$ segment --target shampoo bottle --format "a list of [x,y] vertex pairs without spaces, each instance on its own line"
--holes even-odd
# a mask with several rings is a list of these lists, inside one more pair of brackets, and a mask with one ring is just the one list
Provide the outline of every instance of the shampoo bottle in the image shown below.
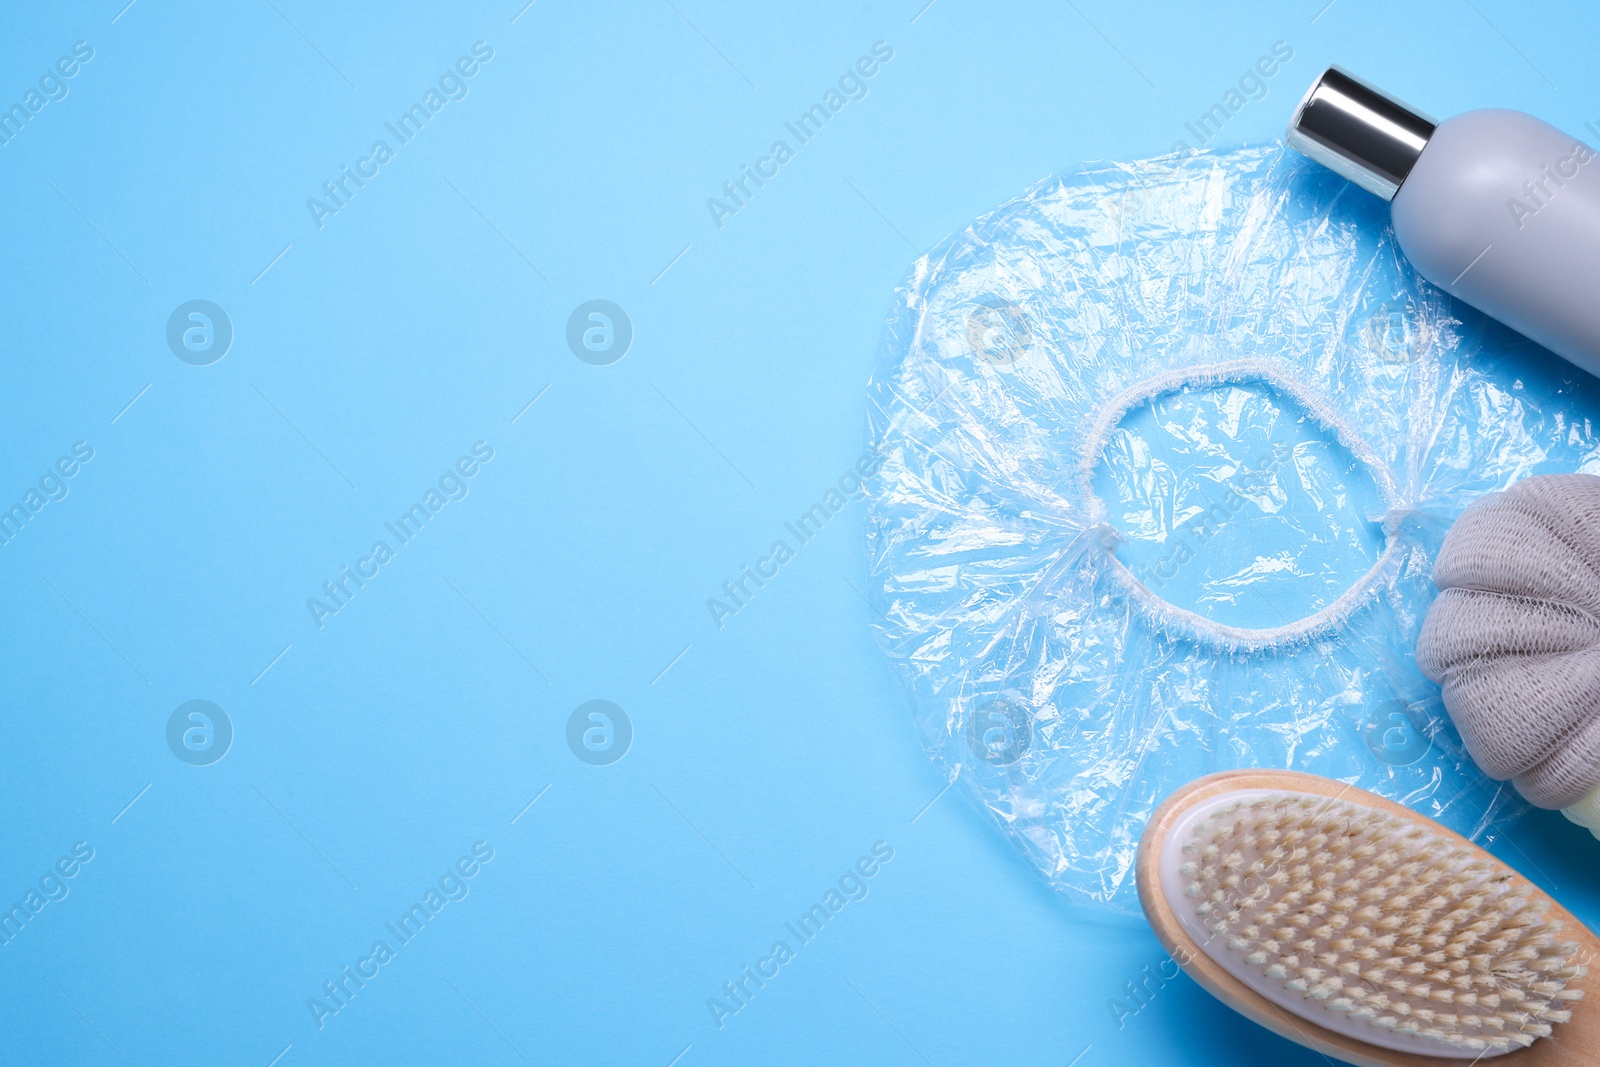
[[1397,243],[1419,273],[1440,288],[1533,339],[1589,373],[1600,376],[1600,159],[1593,148],[1528,114],[1499,108],[1470,111],[1438,123],[1343,70],[1333,66],[1313,85],[1288,125],[1289,146],[1390,202]]

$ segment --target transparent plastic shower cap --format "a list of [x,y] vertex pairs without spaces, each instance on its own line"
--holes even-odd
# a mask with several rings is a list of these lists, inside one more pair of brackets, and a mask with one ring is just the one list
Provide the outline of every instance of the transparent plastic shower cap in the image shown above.
[[[1107,402],[1086,433],[1078,467],[1079,491],[1089,522],[1104,528],[1114,542],[1119,536],[1111,525],[1105,503],[1093,492],[1093,474],[1109,438],[1131,411],[1149,401],[1185,388],[1263,382],[1294,400],[1364,466],[1377,487],[1387,516],[1399,507],[1397,488],[1387,464],[1329,401],[1264,359],[1240,361],[1199,365],[1163,373],[1127,389]],[[1228,626],[1172,603],[1154,592],[1113,553],[1107,559],[1109,571],[1133,603],[1169,633],[1230,651],[1261,651],[1330,633],[1343,625],[1378,592],[1386,572],[1396,564],[1400,547],[1396,523],[1385,521],[1385,546],[1373,565],[1333,601],[1305,616],[1268,629]]]
[[1471,500],[1536,470],[1600,467],[1595,421],[1573,416],[1575,386],[1466,343],[1449,299],[1419,280],[1395,249],[1383,205],[1277,145],[1098,165],[1046,181],[952,236],[918,262],[899,297],[870,391],[871,442],[882,464],[868,482],[868,550],[877,637],[909,691],[919,736],[932,757],[1054,887],[1081,904],[1137,915],[1132,863],[1146,819],[1172,790],[1211,771],[1251,767],[1297,769],[1349,782],[1405,804],[1480,842],[1522,802],[1476,769],[1412,653],[1430,599],[1432,559],[1450,523]]

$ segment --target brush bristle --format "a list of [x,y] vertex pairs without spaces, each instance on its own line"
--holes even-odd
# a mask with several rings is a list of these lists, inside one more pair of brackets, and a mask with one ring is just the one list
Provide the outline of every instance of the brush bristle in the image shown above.
[[1303,1015],[1314,1022],[1322,1011],[1388,1031],[1413,1034],[1465,1051],[1498,1053],[1529,1045],[1569,1018],[1569,1006],[1583,994],[1568,984],[1584,974],[1576,943],[1562,940],[1542,895],[1489,855],[1408,819],[1333,798],[1283,794],[1238,803],[1199,824],[1184,845],[1183,883],[1199,918],[1219,945],[1242,958],[1261,978],[1307,998]]

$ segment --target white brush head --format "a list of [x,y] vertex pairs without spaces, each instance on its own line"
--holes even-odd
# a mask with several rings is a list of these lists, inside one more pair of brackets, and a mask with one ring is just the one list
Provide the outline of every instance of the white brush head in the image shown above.
[[1238,789],[1199,801],[1179,816],[1164,839],[1158,866],[1163,894],[1185,931],[1219,965],[1268,1000],[1321,1027],[1388,1050],[1469,1061],[1522,1049],[1569,1019],[1569,1008],[1583,993],[1573,985],[1586,971],[1578,961],[1579,948],[1546,913],[1546,898],[1488,854],[1438,829],[1348,800],[1278,789]]

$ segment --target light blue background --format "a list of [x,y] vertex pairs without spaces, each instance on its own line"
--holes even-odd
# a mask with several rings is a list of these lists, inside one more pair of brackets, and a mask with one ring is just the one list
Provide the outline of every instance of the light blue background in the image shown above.
[[[1600,114],[1591,74],[1600,14],[1577,2],[1110,4],[722,4],[706,0],[368,5],[97,0],[0,15],[0,103],[9,106],[80,39],[95,56],[1,152],[0,500],[9,508],[79,439],[96,455],[0,554],[0,697],[4,710],[0,901],[9,907],[77,840],[96,855],[0,955],[0,1062],[102,1065],[531,1063],[1206,1064],[1324,1062],[1232,1016],[1186,979],[1170,982],[1134,1014],[1124,986],[1163,956],[1142,925],[1102,923],[1066,908],[927,764],[869,625],[859,503],[853,503],[720,630],[705,607],[864,451],[865,387],[893,292],[918,254],[986,209],[1078,160],[1162,154],[1278,40],[1296,54],[1215,143],[1274,137],[1312,76],[1338,60],[1439,116],[1487,104],[1525,108],[1576,133]],[[319,631],[305,604],[479,439],[496,451],[469,487]],[[480,39],[495,58],[320,231],[305,203]],[[426,929],[319,1030],[306,1004],[480,839],[496,854]],[[705,204],[880,39],[895,55],[833,121],[719,230]],[[879,840],[895,858],[721,1030],[706,1005]],[[1554,815],[1512,825],[1500,852],[1589,921],[1600,916],[1593,840]],[[179,362],[163,339],[172,309],[196,297],[225,307],[236,331],[227,357],[206,368]],[[606,768],[579,762],[565,743],[568,714],[597,697],[623,706],[637,731],[627,757]],[[222,705],[237,733],[223,761],[197,769],[167,750],[166,718],[191,698]],[[565,346],[568,314],[594,297],[625,307],[636,337],[620,363],[591,367]]]

